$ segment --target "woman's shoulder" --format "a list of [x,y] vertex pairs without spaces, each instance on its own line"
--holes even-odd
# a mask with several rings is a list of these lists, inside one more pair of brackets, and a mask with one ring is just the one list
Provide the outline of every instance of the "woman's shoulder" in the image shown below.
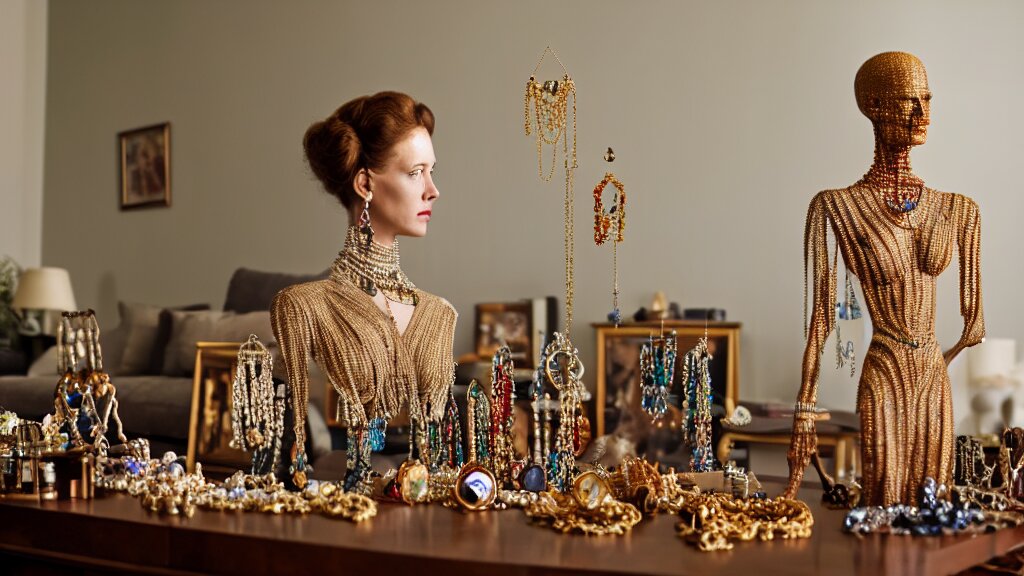
[[337,283],[327,279],[320,279],[288,286],[279,291],[273,301],[272,308],[289,303],[301,302],[310,298],[322,297],[330,291]]
[[444,298],[418,289],[417,293],[419,300],[419,305],[425,306],[428,309],[437,311],[451,316],[452,320],[457,319],[458,313],[454,306],[450,302]]

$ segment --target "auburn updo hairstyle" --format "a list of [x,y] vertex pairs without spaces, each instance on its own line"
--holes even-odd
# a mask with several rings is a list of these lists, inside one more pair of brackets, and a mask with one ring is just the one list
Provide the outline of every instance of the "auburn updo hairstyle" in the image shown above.
[[403,93],[387,91],[368,96],[359,97],[344,104],[326,119],[312,124],[306,131],[303,142],[306,157],[310,167],[327,192],[338,199],[350,211],[360,198],[354,190],[354,177],[362,168],[377,169],[382,167],[390,155],[391,148],[417,127],[424,127],[432,136],[434,127],[434,115],[428,107]]

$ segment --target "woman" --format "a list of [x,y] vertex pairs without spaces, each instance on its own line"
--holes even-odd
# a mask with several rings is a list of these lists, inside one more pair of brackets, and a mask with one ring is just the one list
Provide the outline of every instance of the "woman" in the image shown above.
[[279,292],[271,308],[272,321],[292,389],[296,439],[291,470],[293,484],[300,488],[306,484],[307,463],[303,449],[308,391],[307,356],[311,356],[321,367],[339,394],[338,413],[348,426],[348,468],[345,481],[347,489],[367,489],[370,479],[369,452],[382,448],[385,424],[407,406],[417,441],[424,441],[425,418],[439,419],[446,409],[454,374],[453,339],[457,313],[447,301],[417,289],[400,268],[397,236],[424,237],[439,192],[433,181],[435,158],[431,139],[435,118],[428,107],[399,92],[383,92],[349,101],[324,120],[311,125],[304,136],[306,160],[327,192],[338,199],[349,213],[349,224],[343,247],[327,279],[292,286]]

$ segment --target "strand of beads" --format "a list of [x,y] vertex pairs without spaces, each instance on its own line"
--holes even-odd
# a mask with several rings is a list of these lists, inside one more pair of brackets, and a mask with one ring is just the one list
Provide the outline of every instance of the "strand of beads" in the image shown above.
[[490,411],[490,443],[491,469],[501,483],[511,483],[511,466],[514,455],[514,416],[512,405],[515,398],[513,374],[514,367],[509,347],[505,345],[498,349],[492,359],[492,376]]
[[469,447],[469,454],[468,461],[479,463],[486,466],[490,464],[490,441],[488,432],[490,421],[490,402],[479,383],[474,378],[471,382],[467,392],[467,407],[469,414],[467,431]]
[[709,364],[712,358],[708,350],[708,343],[706,335],[699,340],[697,346],[684,356],[682,380],[686,388],[683,408],[685,417],[684,434],[684,442],[691,448],[691,471],[704,472],[713,470],[715,461],[712,449],[712,422],[711,407],[712,399],[711,376]]

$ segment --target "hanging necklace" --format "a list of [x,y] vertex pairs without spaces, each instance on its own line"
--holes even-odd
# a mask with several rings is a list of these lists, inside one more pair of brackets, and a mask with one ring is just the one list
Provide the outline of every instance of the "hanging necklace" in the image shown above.
[[673,329],[667,337],[663,334],[656,338],[652,335],[647,342],[642,345],[640,355],[641,387],[641,406],[654,422],[663,417],[667,410],[668,404],[668,394],[672,387],[677,353],[677,335]]
[[584,412],[582,402],[584,390],[582,380],[584,368],[577,351],[563,334],[556,332],[545,350],[545,377],[559,393],[560,420],[554,451],[550,453],[548,465],[548,482],[560,491],[566,491],[571,484],[577,457],[582,454],[590,440],[590,424]]
[[[526,135],[535,135],[538,155],[538,176],[545,181],[550,181],[553,176],[557,155],[557,145],[560,139],[563,143],[563,150],[568,153],[568,102],[570,94],[573,100],[572,119],[573,141],[572,146],[571,163],[575,168],[576,160],[576,130],[575,85],[564,66],[551,48],[547,47],[543,53],[527,83],[524,99],[524,127]],[[549,51],[562,68],[564,74],[562,80],[536,81],[536,73]],[[545,178],[543,169],[543,148],[545,144],[552,146],[552,164]],[[532,101],[534,114],[529,114]]]
[[[538,155],[538,176],[546,182],[552,178],[557,157],[557,142],[562,141],[565,175],[564,225],[565,277],[566,293],[564,333],[567,339],[570,335],[573,316],[574,292],[574,176],[577,167],[576,140],[576,97],[575,86],[567,70],[550,47],[546,47],[527,84],[524,100],[524,128],[527,136],[536,131]],[[562,81],[548,81],[541,83],[536,80],[537,71],[548,53],[550,52],[564,72]],[[552,165],[547,178],[543,175],[542,148],[545,143],[552,144]],[[570,152],[568,140],[568,99],[572,95],[572,147]],[[535,126],[531,126],[530,105],[533,101]]]
[[[617,327],[621,322],[621,314],[618,301],[619,291],[617,261],[617,247],[624,239],[626,196],[624,186],[612,172],[606,172],[603,179],[593,190],[595,219],[594,230],[594,243],[599,246],[605,243],[609,238],[609,234],[614,228],[614,238],[612,238],[613,254],[613,308],[608,317]],[[614,202],[607,212],[604,208],[602,199],[603,191],[610,183],[616,191]],[[603,158],[610,163],[615,161],[614,151],[609,147]]]
[[704,336],[698,340],[698,344],[683,357],[681,381],[684,387],[683,413],[684,421],[683,429],[684,443],[691,449],[690,469],[694,472],[707,472],[713,470],[715,461],[712,451],[712,388],[710,366],[711,357],[708,346],[708,338],[706,332]]
[[418,301],[417,289],[401,269],[398,242],[396,238],[392,247],[388,248],[376,242],[366,243],[356,226],[350,226],[347,232],[344,246],[332,266],[331,276],[336,279],[344,278],[350,280],[370,296],[375,296],[379,289],[384,295],[386,300],[397,302],[408,305],[416,305]]

